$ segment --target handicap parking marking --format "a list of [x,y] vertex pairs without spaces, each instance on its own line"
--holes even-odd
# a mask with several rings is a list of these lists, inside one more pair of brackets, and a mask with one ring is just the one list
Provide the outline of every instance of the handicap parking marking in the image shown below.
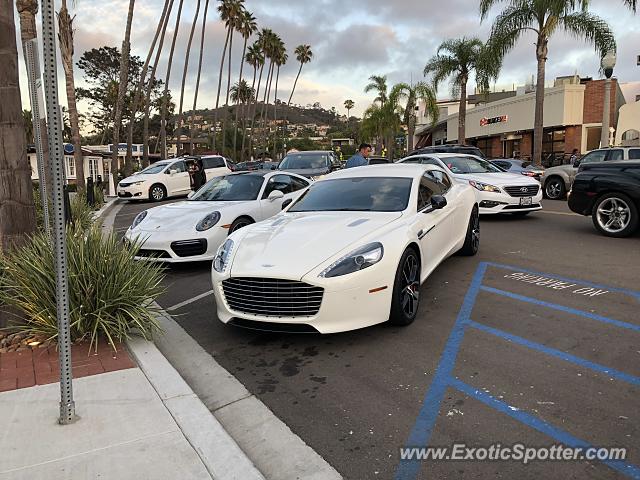
[[[588,288],[589,292],[604,291],[627,295],[636,300],[640,300],[640,292],[528,270],[513,266],[482,261],[477,268],[443,352],[432,381],[427,391],[421,408],[406,443],[407,447],[423,447],[428,445],[440,412],[440,407],[447,388],[454,388],[519,421],[526,426],[533,428],[569,446],[591,447],[590,444],[557,427],[552,425],[533,415],[519,410],[469,385],[454,377],[453,373],[460,348],[468,327],[487,333],[494,337],[558,359],[600,373],[608,375],[613,380],[623,381],[636,386],[640,385],[640,377],[579,357],[480,323],[471,318],[479,293],[484,291],[563,312],[597,321],[615,328],[625,328],[637,332],[638,326],[630,323],[555,303],[548,302],[483,285],[488,266],[528,275],[536,275],[545,279],[546,285],[551,285],[554,281],[569,284],[577,290]],[[418,475],[422,461],[415,459],[400,461],[395,474],[395,480],[412,480]],[[631,478],[640,479],[640,467],[624,461],[602,461],[609,467]]]

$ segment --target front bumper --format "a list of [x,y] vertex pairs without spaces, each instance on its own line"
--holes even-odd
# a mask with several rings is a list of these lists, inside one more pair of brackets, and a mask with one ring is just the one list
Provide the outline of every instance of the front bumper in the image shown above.
[[126,187],[122,187],[118,184],[116,191],[119,198],[132,199],[148,200],[149,196],[148,189],[142,184],[140,185],[130,185]]
[[[488,214],[511,213],[535,211],[542,209],[541,201],[543,197],[541,188],[536,195],[529,197],[515,197],[503,192],[497,193],[476,191],[476,197],[478,202],[480,214]],[[530,204],[526,205],[521,203],[521,198],[531,198]]]
[[134,231],[130,229],[125,233],[124,239],[131,242],[137,239],[142,243],[139,253],[134,259],[168,263],[181,263],[203,261],[212,261],[219,246],[227,238],[228,230],[218,226],[212,227],[213,232],[193,232],[189,234],[178,235],[174,232],[154,232],[142,230],[138,228]]

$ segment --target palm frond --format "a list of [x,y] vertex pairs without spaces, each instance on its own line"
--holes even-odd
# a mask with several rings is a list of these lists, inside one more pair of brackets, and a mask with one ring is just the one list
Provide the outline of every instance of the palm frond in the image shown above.
[[584,39],[593,45],[602,58],[607,52],[616,50],[616,44],[614,35],[607,22],[595,15],[587,12],[580,12],[564,16],[561,20],[565,30],[578,39]]

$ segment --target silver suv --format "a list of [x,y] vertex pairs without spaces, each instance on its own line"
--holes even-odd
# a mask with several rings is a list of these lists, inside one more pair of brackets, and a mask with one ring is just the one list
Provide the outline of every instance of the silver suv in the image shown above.
[[582,164],[609,161],[632,160],[640,160],[640,147],[613,147],[593,150],[578,159],[572,164],[563,165],[547,168],[540,179],[543,189],[544,195],[550,199],[562,199],[571,188],[575,177],[578,172],[578,167]]

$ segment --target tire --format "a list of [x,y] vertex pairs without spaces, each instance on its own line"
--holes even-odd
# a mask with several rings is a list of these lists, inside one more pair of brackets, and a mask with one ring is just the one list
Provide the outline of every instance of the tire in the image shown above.
[[566,195],[566,187],[563,179],[557,176],[553,176],[546,181],[544,187],[544,195],[548,198],[554,200],[558,200],[563,199]]
[[420,260],[416,251],[412,248],[407,248],[401,258],[395,276],[389,320],[389,324],[400,326],[406,326],[410,324],[414,321],[418,311],[419,303],[420,271]]
[[608,193],[597,199],[592,210],[592,218],[595,228],[602,234],[606,236],[619,238],[628,236],[635,232],[639,224],[639,216],[638,209],[631,199],[627,195],[620,193]]
[[480,239],[480,232],[479,209],[475,205],[470,216],[464,243],[462,247],[458,252],[459,255],[466,256],[473,256],[478,252]]
[[254,220],[249,217],[244,216],[246,217],[240,217],[238,218],[234,221],[229,229],[229,234],[230,234],[248,225],[255,223]]
[[165,200],[167,197],[167,192],[165,187],[161,184],[153,184],[149,190],[149,200],[157,202]]

